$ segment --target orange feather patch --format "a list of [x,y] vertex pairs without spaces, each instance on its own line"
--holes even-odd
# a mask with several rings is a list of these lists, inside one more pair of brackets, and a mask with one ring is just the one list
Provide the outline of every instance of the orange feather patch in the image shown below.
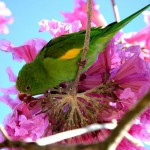
[[64,60],[71,59],[75,58],[80,52],[82,49],[80,48],[76,48],[72,49],[68,51],[62,56],[58,59],[60,59]]

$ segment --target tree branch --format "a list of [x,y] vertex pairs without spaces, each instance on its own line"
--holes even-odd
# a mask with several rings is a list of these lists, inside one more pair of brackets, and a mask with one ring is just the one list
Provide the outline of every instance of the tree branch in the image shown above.
[[75,95],[76,95],[77,91],[77,89],[81,73],[82,73],[82,70],[86,62],[86,55],[89,48],[90,34],[91,24],[92,8],[92,0],[88,0],[87,3],[87,25],[85,37],[84,45],[82,54],[81,59],[79,63],[79,65],[77,73],[72,89],[72,93],[70,94]]
[[115,0],[111,0],[112,5],[115,18],[118,23],[120,20],[118,8],[116,4],[115,5]]

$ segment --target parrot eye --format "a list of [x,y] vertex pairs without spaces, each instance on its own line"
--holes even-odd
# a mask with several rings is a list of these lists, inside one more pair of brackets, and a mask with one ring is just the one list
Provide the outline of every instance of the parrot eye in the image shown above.
[[31,89],[30,85],[29,87],[28,85],[26,88],[27,91]]

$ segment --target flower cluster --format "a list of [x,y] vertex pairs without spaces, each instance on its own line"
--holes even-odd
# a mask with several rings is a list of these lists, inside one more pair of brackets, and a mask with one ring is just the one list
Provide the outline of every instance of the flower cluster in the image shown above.
[[11,11],[6,7],[5,3],[1,1],[0,4],[0,34],[8,34],[9,33],[8,26],[7,28],[6,24],[9,24],[13,23],[13,17],[11,15]]
[[[41,32],[45,31],[49,31],[51,35],[52,35],[55,37],[69,33],[76,32],[78,31],[86,28],[87,18],[86,12],[87,8],[87,3],[83,0],[75,0],[75,7],[73,12],[71,13],[62,13],[63,17],[64,15],[65,20],[63,23],[56,20],[49,21],[49,20],[44,19],[39,22],[40,27],[39,31]],[[98,8],[99,10],[99,6],[95,4],[94,0],[92,3],[92,8],[93,8],[91,24],[93,26],[105,26],[107,25],[106,21],[101,13],[99,13]]]
[[150,62],[150,37],[149,39],[150,31],[150,12],[148,11],[146,11],[142,14],[144,14],[144,21],[146,22],[147,26],[138,32],[137,33],[133,32],[135,33],[130,33],[125,36],[126,38],[125,37],[126,42],[128,42],[130,44],[137,44],[138,46],[138,43],[141,47],[144,54],[144,59]]
[[75,21],[72,23],[64,23],[54,20],[50,21],[45,19],[43,21],[42,19],[39,23],[40,27],[40,31],[39,29],[40,32],[49,31],[51,35],[53,35],[55,37],[70,33],[77,32],[81,29],[81,25],[80,21]]
[[[98,55],[97,59],[91,67],[81,75],[80,81],[78,89],[78,94],[76,100],[73,100],[69,97],[55,97],[51,98],[44,95],[39,96],[35,98],[31,97],[11,97],[11,93],[17,96],[18,92],[14,86],[7,89],[1,88],[0,91],[4,93],[4,95],[0,97],[1,100],[12,108],[12,113],[7,116],[4,122],[5,128],[10,136],[15,140],[20,139],[27,141],[34,141],[39,138],[54,134],[66,130],[81,127],[88,124],[97,123],[101,124],[112,121],[113,118],[119,121],[122,117],[150,88],[150,66],[149,62],[150,58],[143,49],[142,42],[145,45],[144,49],[146,49],[149,54],[150,48],[150,39],[149,35],[150,23],[150,12],[145,12],[145,19],[147,23],[147,27],[141,31],[129,37],[125,37],[124,33],[120,32],[114,37],[111,40],[105,49],[104,52]],[[66,19],[64,24],[54,20],[51,21],[45,20],[40,21],[40,31],[48,31],[55,37],[65,34],[75,32],[85,28],[85,23],[86,13],[85,9],[86,3],[84,0],[76,0],[76,5],[74,11],[71,13],[63,13]],[[13,46],[9,41],[4,40],[0,42],[0,48],[5,51],[12,53],[14,60],[18,61],[23,60],[27,63],[33,61],[39,51],[39,50],[48,42],[42,39],[34,39],[27,41],[24,45],[17,47]],[[135,121],[129,132],[133,136],[138,139],[145,142],[150,142],[150,112],[149,114],[150,108],[139,117]],[[104,129],[99,131],[90,133],[63,141],[62,144],[73,143],[91,143],[105,140],[111,131],[107,129]],[[95,25],[106,25],[99,12],[94,2],[92,5],[94,10],[92,23]],[[134,149],[139,150],[145,148],[136,146],[131,142],[124,138],[117,149],[120,150]],[[8,67],[7,72],[9,76],[10,82],[15,82],[16,78],[11,69]],[[61,88],[66,86],[65,82]]]
[[[81,21],[82,27],[81,29],[85,29],[86,27],[87,17],[86,13],[87,7],[86,3],[87,4],[84,0],[75,0],[75,7],[73,11],[74,12],[69,13],[71,12],[67,13],[69,12],[62,13],[65,18],[65,22],[70,23],[71,23],[75,21],[79,20]],[[107,25],[106,21],[101,13],[99,13],[98,8],[99,10],[99,5],[96,5],[94,1],[92,1],[92,18],[91,23],[94,27],[95,25],[98,26],[105,26]]]

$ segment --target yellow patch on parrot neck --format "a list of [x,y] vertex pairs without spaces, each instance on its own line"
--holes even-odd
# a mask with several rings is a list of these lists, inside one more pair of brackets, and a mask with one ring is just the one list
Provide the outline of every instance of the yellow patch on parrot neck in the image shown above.
[[74,48],[69,50],[64,54],[64,55],[59,58],[60,59],[64,60],[71,59],[75,58],[80,52],[82,49],[80,48]]

